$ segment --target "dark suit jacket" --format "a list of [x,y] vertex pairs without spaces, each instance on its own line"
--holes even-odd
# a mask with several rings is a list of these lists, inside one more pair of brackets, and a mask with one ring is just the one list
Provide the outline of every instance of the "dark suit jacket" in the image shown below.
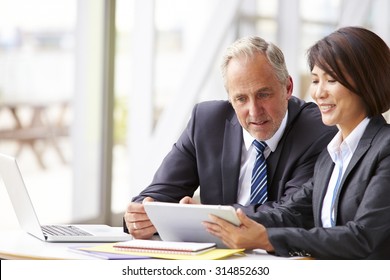
[[320,155],[315,166],[313,179],[308,182],[283,205],[266,213],[261,213],[256,220],[262,223],[267,227],[268,235],[276,253],[283,256],[294,255],[310,255],[316,258],[337,259],[390,259],[390,127],[381,115],[371,119],[343,176],[340,189],[337,195],[336,222],[336,227],[328,228],[322,228],[321,215],[322,204],[334,165],[327,150]]
[[[237,203],[238,184],[241,160],[241,151],[243,143],[242,128],[230,103],[226,101],[211,101],[198,104],[194,107],[190,121],[181,136],[163,161],[156,173],[151,184],[132,201],[140,201],[148,195],[158,201],[177,202],[185,196],[191,196],[200,185],[200,196],[202,204],[217,204],[232,205]],[[261,209],[272,207],[272,201],[282,201],[299,188],[312,176],[315,161],[320,153],[330,141],[337,131],[336,127],[326,127],[322,122],[318,107],[313,103],[307,103],[293,96],[288,103],[288,117],[286,129],[275,151],[267,158],[269,202],[259,207],[255,206],[245,207],[245,211],[250,215]]]

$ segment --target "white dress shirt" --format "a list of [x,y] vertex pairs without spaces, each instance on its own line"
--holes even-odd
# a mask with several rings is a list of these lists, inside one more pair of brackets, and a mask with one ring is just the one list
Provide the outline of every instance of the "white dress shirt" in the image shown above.
[[322,221],[323,227],[332,227],[331,219],[334,219],[334,213],[332,210],[332,203],[334,198],[334,194],[337,182],[339,175],[339,168],[341,169],[340,180],[343,176],[348,165],[367,126],[369,122],[369,118],[365,118],[348,136],[343,142],[342,139],[341,131],[339,131],[328,145],[327,149],[332,159],[335,164],[335,167],[332,173],[328,186],[326,194],[323,201],[321,217]]
[[[243,141],[241,157],[241,165],[239,179],[238,191],[238,195],[237,202],[242,205],[249,205],[250,201],[251,184],[252,170],[254,166],[256,158],[256,150],[252,144],[255,138],[248,133],[244,128],[243,130]],[[288,112],[287,111],[279,128],[273,136],[269,139],[265,141],[267,145],[264,151],[264,157],[267,158],[271,152],[274,152],[283,134],[286,127],[287,121]]]

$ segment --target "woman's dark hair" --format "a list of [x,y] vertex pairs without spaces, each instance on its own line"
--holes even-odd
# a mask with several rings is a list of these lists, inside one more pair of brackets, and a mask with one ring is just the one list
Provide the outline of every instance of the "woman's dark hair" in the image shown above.
[[371,31],[360,27],[343,27],[320,40],[308,50],[308,63],[311,71],[315,65],[331,76],[351,91],[361,97],[366,105],[368,118],[386,112],[390,107],[390,49],[380,37]]

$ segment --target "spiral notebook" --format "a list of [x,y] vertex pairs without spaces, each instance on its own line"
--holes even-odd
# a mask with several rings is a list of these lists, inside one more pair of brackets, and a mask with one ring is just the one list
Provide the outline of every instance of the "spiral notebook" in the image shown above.
[[207,243],[185,242],[172,242],[156,240],[147,240],[133,239],[133,240],[115,243],[113,246],[115,250],[121,251],[121,250],[125,251],[140,252],[148,253],[181,254],[201,254],[207,252],[216,248],[216,243]]

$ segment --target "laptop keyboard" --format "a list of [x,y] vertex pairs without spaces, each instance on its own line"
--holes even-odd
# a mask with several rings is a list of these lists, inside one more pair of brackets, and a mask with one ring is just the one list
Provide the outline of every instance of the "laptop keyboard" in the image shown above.
[[77,227],[69,225],[70,226],[58,225],[48,225],[44,226],[41,226],[42,230],[45,235],[56,236],[90,236],[93,235]]

